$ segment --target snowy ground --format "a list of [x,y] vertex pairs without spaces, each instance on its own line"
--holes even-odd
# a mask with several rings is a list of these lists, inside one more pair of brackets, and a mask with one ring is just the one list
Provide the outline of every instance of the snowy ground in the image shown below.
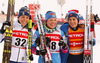
[[[96,38],[96,44],[93,48],[93,63],[100,63],[100,57],[99,59],[100,55],[100,49],[99,51],[100,47],[100,25],[95,25]],[[4,42],[0,43],[0,50],[1,54],[0,52],[0,58],[2,58],[3,46],[4,43],[2,43]],[[30,62],[33,63],[38,63],[38,56],[34,55],[34,61]],[[2,63],[2,59],[0,59],[0,63]],[[0,22],[0,29],[2,25]]]

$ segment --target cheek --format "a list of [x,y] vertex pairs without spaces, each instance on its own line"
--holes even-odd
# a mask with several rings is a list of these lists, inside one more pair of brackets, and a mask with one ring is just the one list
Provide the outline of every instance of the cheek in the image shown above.
[[25,21],[28,23],[29,20]]
[[26,19],[25,22],[28,23],[29,19]]
[[75,22],[77,26],[78,24],[77,20],[76,22]]
[[55,24],[56,27],[57,23],[57,21]]
[[19,21],[21,24],[23,20],[21,19],[19,19]]
[[69,26],[71,23],[72,22],[69,22]]

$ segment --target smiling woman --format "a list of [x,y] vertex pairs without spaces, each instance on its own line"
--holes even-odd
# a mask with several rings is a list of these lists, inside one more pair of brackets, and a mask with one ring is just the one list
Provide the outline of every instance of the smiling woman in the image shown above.
[[[11,46],[11,52],[10,63],[27,63],[27,57],[26,52],[27,54],[27,50],[26,47],[27,49],[28,35],[29,35],[28,32],[28,23],[30,15],[30,11],[28,7],[24,6],[26,7],[21,7],[21,10],[20,8],[17,22],[13,22],[13,26],[12,39],[11,37],[12,41],[12,46],[11,44],[12,48]],[[4,21],[0,31],[0,42],[2,42],[5,37],[4,35],[5,31],[5,27],[10,26],[10,22],[6,21]],[[31,32],[32,34],[34,33],[32,32]]]
[[[26,6],[30,5],[28,4],[33,4],[33,2],[37,3],[37,1],[39,1],[39,2],[41,6],[41,15],[42,13],[44,17],[45,16],[45,12],[49,10],[52,10],[56,12],[57,16],[57,18],[60,18],[61,14],[61,12],[60,14],[61,10],[60,5],[57,4],[57,0],[20,0],[15,0],[15,12],[17,12],[21,7],[25,5]],[[66,0],[66,1],[62,8],[63,10],[62,9],[63,16],[64,18],[64,16],[68,10],[73,9],[79,9],[81,16],[82,14],[85,19],[85,13],[86,9],[85,8],[86,4],[86,0]],[[97,6],[100,6],[99,2],[100,4],[100,0],[93,0],[93,12],[94,14],[98,14],[100,17],[100,7]],[[4,11],[5,13],[6,14],[7,14],[8,0],[0,0],[0,11]],[[95,57],[94,60],[95,58],[94,63],[99,63],[99,58],[98,58],[100,55],[100,54],[96,52],[98,52],[100,52],[100,51],[99,51],[96,49],[99,47],[100,48],[99,46],[100,44],[97,44],[96,46],[94,51],[95,51],[95,54],[94,56]],[[98,29],[98,32],[96,33],[97,35],[95,36],[98,36],[98,39],[99,41],[99,37],[98,33],[99,35],[99,32],[100,25],[96,25],[99,26],[95,28],[97,28],[96,32]],[[34,63],[38,63],[37,60],[38,62],[37,58],[39,57],[33,59],[36,59],[32,62]],[[4,43],[0,44],[1,47],[4,47],[2,46],[3,44]],[[2,50],[0,47],[0,52]],[[1,24],[0,24],[1,27],[3,25]],[[1,59],[0,58],[0,63],[1,63]],[[96,42],[99,43],[99,42],[100,41]],[[1,58],[2,56],[3,55],[0,56]],[[34,56],[36,57],[35,54]],[[24,24],[23,26],[25,26]],[[95,50],[96,50],[98,51],[96,51]]]
[[[40,37],[39,32],[41,32],[37,30],[34,35],[33,38],[36,38],[31,41],[35,44],[32,44],[32,53],[37,54],[35,55],[39,55],[39,59],[38,63],[42,63],[44,54],[45,56],[45,62],[49,62],[52,61],[52,63],[61,63],[60,52],[61,49],[61,52],[65,54],[66,53],[68,52],[68,48],[66,43],[65,42],[66,39],[64,33],[61,31],[63,30],[61,30],[57,28],[56,29],[57,24],[57,20],[56,13],[52,11],[47,11],[45,15],[45,20],[46,18],[45,22],[46,21],[44,25],[44,30],[45,30],[44,34],[46,34],[46,38],[45,37],[46,41],[46,46],[50,48],[50,50],[45,49],[47,50],[43,49],[45,50],[41,50],[40,44],[41,46],[40,42],[40,38],[38,37]],[[51,56],[50,54],[51,58],[49,58],[45,55],[47,54],[49,54],[45,52],[48,51],[50,51]],[[59,45],[61,42],[63,44],[61,48]],[[40,49],[38,50],[37,51],[37,47],[38,45]],[[51,40],[46,39],[49,38]],[[59,41],[62,40],[62,42]]]

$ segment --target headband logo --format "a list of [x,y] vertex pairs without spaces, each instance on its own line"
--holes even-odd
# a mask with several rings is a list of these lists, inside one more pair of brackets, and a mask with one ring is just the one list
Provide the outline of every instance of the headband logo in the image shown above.
[[70,14],[70,16],[73,16],[73,14]]
[[55,13],[50,13],[50,15],[55,15]]
[[24,11],[22,15],[26,14],[24,13]]
[[28,11],[26,9],[23,11]]

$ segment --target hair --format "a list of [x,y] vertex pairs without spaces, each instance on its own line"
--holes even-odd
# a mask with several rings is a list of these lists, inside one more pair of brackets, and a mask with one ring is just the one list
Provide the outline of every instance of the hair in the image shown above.
[[46,13],[53,12],[51,11],[47,11]]

